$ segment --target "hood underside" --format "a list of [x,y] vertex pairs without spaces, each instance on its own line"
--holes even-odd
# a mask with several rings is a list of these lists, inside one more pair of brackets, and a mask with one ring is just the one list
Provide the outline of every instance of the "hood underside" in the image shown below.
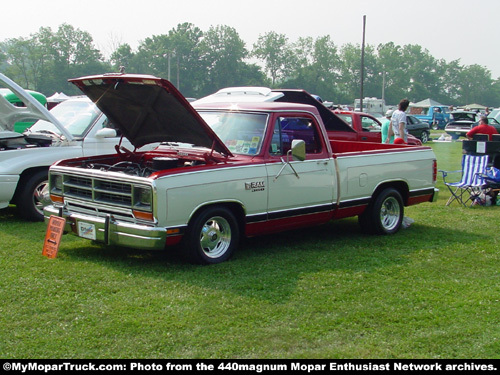
[[97,76],[85,77],[68,80],[77,86],[92,100],[134,146],[138,148],[147,144],[159,142],[180,142],[208,148],[226,155],[232,155],[228,149],[182,95],[169,81],[152,76],[123,74],[107,74]]
[[23,121],[35,119],[40,119],[50,122],[56,126],[61,133],[66,136],[70,141],[73,137],[55,117],[41,104],[20,86],[16,83],[4,75],[0,73],[0,82],[9,89],[24,103],[25,107],[18,107],[14,106],[2,97],[0,97],[0,129],[7,131],[12,131],[14,127],[14,123],[18,121]]

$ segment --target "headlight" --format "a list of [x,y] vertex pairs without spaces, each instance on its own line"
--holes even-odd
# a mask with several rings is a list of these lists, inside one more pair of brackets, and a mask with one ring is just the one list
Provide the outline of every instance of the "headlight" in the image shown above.
[[58,174],[55,174],[51,175],[51,182],[50,184],[51,188],[51,192],[61,193],[63,189],[63,176]]
[[137,187],[137,185],[134,189],[134,208],[148,210],[150,210],[152,205],[152,192],[150,187]]

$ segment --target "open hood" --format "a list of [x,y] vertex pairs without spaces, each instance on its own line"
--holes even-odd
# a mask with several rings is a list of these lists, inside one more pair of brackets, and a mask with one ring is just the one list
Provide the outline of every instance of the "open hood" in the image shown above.
[[48,121],[55,125],[58,129],[68,140],[72,140],[73,136],[64,127],[49,111],[27,92],[13,81],[4,75],[0,73],[0,82],[14,93],[25,105],[25,107],[17,107],[13,105],[0,95],[0,127],[4,130],[13,130],[14,124],[19,121],[23,121],[33,119],[39,119]]
[[84,77],[69,80],[92,100],[134,146],[138,148],[147,144],[159,142],[176,142],[187,143],[208,148],[226,155],[232,155],[224,144],[176,88],[167,80],[152,76],[115,73]]

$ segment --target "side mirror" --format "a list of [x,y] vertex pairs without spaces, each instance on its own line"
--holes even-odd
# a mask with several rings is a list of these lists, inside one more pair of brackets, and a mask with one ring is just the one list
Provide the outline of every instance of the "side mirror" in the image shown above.
[[292,141],[291,147],[291,151],[293,160],[298,161],[304,161],[306,158],[306,153],[305,140],[296,139]]
[[115,129],[109,128],[104,128],[97,131],[95,137],[98,138],[112,138],[117,137],[117,133]]

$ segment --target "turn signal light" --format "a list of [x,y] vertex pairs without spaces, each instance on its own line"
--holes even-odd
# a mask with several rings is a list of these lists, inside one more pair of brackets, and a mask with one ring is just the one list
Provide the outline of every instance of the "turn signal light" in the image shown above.
[[64,202],[64,198],[61,196],[50,194],[50,199],[55,203],[59,203],[63,204]]
[[151,221],[154,221],[154,218],[152,213],[151,212],[147,212],[141,211],[133,210],[133,214],[136,219]]

